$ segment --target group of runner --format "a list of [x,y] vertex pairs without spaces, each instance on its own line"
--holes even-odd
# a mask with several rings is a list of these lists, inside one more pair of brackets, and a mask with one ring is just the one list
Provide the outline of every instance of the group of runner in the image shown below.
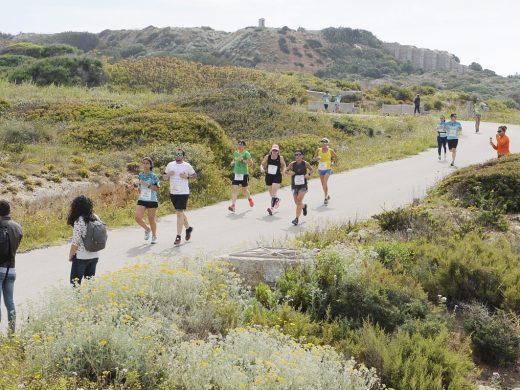
[[[295,205],[295,218],[291,221],[293,225],[298,225],[302,214],[306,216],[308,211],[304,198],[308,190],[308,181],[315,170],[305,158],[302,150],[294,150],[294,160],[287,165],[278,144],[273,144],[270,151],[264,157],[260,165],[260,171],[265,177],[265,182],[270,195],[270,202],[267,208],[268,215],[272,215],[281,203],[278,194],[284,176],[291,176],[291,188]],[[175,160],[167,164],[162,176],[162,180],[169,180],[170,188],[170,199],[174,208],[177,219],[177,233],[174,244],[179,245],[182,240],[182,231],[185,230],[185,240],[189,242],[193,229],[188,220],[186,212],[190,191],[189,182],[196,179],[197,175],[192,165],[185,161],[185,152],[179,148],[175,153]],[[146,156],[142,161],[142,170],[138,175],[139,185],[139,195],[135,212],[135,220],[144,230],[144,241],[151,240],[151,244],[156,244],[158,240],[157,234],[156,211],[158,207],[158,192],[160,188],[160,179],[153,171],[153,160]],[[231,178],[231,186],[232,190],[231,205],[227,208],[231,212],[235,212],[240,190],[246,198],[251,208],[255,206],[249,190],[249,170],[254,164],[251,153],[247,149],[245,140],[239,140],[230,165],[233,170]],[[328,181],[337,158],[336,153],[331,149],[327,138],[323,138],[311,161],[318,163],[318,171],[324,194],[324,206],[328,205],[330,198],[328,186]],[[143,220],[146,212],[148,219],[148,224]]]
[[[458,140],[462,130],[462,126],[460,122],[457,121],[457,115],[454,113],[450,115],[450,121],[447,122],[443,114],[441,115],[440,120],[437,125],[437,131],[438,159],[441,160],[442,151],[444,151],[444,160],[447,160],[447,148],[451,153],[451,166],[455,166],[455,160],[457,153]],[[507,127],[503,125],[498,127],[496,138],[496,145],[491,136],[489,141],[491,146],[497,151],[497,155],[499,158],[509,154],[509,138],[505,135]],[[480,118],[480,111],[475,111],[475,133],[479,134]]]
[[[277,194],[282,182],[283,176],[287,175],[291,177],[291,188],[296,209],[295,217],[292,221],[292,225],[298,225],[301,215],[306,216],[308,211],[307,206],[304,202],[304,198],[308,190],[308,181],[315,169],[305,160],[303,151],[299,149],[294,151],[294,160],[287,165],[284,158],[280,153],[280,148],[278,144],[273,144],[269,153],[265,155],[260,165],[261,173],[265,175],[265,182],[271,198],[267,211],[268,215],[273,215],[274,211],[279,207],[280,199]],[[240,186],[251,207],[255,206],[248,189],[249,177],[249,168],[254,164],[250,152],[246,150],[246,141],[239,140],[231,163],[233,167],[232,188],[232,202],[228,210],[235,213],[238,193]],[[323,138],[320,142],[320,147],[316,149],[312,161],[317,162],[320,179],[324,193],[324,205],[328,205],[330,198],[328,187],[328,181],[337,158],[336,153],[331,149],[327,138]]]

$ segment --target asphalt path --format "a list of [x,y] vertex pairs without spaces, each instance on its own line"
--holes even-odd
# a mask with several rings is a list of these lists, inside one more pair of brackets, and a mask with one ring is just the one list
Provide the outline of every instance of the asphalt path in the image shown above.
[[[267,192],[254,195],[255,206],[250,208],[246,199],[239,199],[235,214],[228,211],[229,201],[187,212],[194,231],[190,241],[181,243],[178,247],[173,245],[176,233],[176,216],[171,215],[161,218],[158,224],[158,244],[151,245],[143,240],[143,230],[138,227],[133,227],[110,230],[106,249],[102,252],[97,269],[97,275],[116,270],[128,264],[175,258],[183,261],[194,256],[212,257],[264,245],[273,245],[307,230],[333,223],[361,220],[380,212],[408,204],[415,198],[424,197],[427,189],[457,169],[496,157],[496,153],[489,144],[489,138],[495,135],[498,124],[482,123],[480,134],[475,134],[473,122],[462,122],[463,130],[459,143],[456,167],[450,167],[450,159],[438,161],[436,151],[431,149],[410,157],[331,175],[329,182],[331,199],[328,206],[323,206],[323,193],[318,178],[310,181],[308,194],[305,198],[309,211],[308,217],[302,217],[300,225],[294,226],[290,223],[294,216],[295,209],[289,187],[284,188],[278,193],[281,200],[280,206],[273,216],[269,216],[266,210],[271,201]],[[21,315],[27,301],[36,301],[45,288],[54,285],[68,286],[70,264],[68,258],[69,244],[30,251],[17,256],[16,264],[15,301]],[[508,129],[512,152],[520,152],[520,141],[514,141],[520,134],[520,126],[510,125]],[[5,323],[5,308],[2,306],[2,317]],[[432,137],[436,138],[436,131],[432,128]]]

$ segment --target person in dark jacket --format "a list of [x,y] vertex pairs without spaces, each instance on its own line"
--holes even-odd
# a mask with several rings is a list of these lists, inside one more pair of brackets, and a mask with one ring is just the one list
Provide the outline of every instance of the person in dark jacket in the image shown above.
[[10,204],[4,200],[0,200],[0,224],[1,234],[6,237],[4,234],[7,233],[7,238],[8,246],[7,254],[3,253],[0,254],[0,282],[1,286],[0,297],[2,293],[8,316],[8,329],[9,335],[14,334],[15,330],[16,314],[13,296],[14,292],[14,283],[16,278],[15,263],[15,259],[16,253],[22,239],[23,235],[21,226],[10,217]]
[[420,113],[420,105],[421,101],[420,96],[421,95],[417,94],[414,100],[414,116],[417,113],[421,114]]

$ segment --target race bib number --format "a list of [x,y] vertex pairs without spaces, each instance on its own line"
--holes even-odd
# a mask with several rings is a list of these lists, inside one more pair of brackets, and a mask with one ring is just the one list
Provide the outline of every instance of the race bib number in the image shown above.
[[297,185],[304,185],[305,183],[305,175],[296,175],[294,178],[294,184]]
[[274,165],[268,165],[268,174],[272,175],[276,175],[278,171],[278,166]]
[[321,170],[327,170],[328,168],[328,163],[326,162],[320,162],[318,166],[318,169]]
[[141,200],[147,201],[151,201],[152,199],[152,190],[148,188],[141,188],[140,195]]
[[234,180],[237,181],[243,181],[244,179],[244,174],[240,174],[236,173],[234,175]]

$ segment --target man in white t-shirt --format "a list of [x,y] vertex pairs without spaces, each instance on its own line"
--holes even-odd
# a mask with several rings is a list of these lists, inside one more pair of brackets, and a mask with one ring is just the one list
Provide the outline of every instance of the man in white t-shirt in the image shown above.
[[175,154],[175,161],[169,162],[164,171],[163,180],[170,179],[170,199],[176,211],[177,221],[177,235],[174,244],[179,245],[181,241],[181,236],[183,225],[186,230],[185,241],[190,240],[193,229],[189,224],[187,217],[185,213],[190,192],[189,185],[189,179],[195,179],[197,175],[192,166],[188,162],[184,161],[185,153],[182,149],[178,149]]

